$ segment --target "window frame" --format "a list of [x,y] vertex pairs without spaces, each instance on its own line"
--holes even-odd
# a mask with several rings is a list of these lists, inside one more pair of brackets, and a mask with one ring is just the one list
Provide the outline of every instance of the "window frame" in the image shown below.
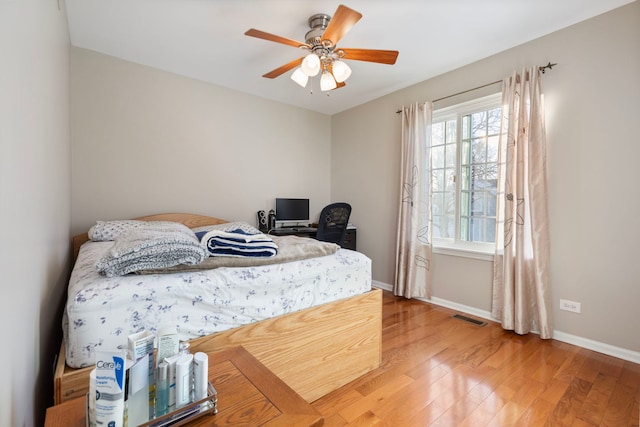
[[461,214],[460,214],[461,188],[460,179],[461,175],[462,137],[462,117],[469,114],[502,107],[502,95],[500,91],[492,94],[434,110],[432,116],[432,124],[450,120],[456,120],[456,151],[455,174],[456,178],[455,187],[455,216],[454,239],[448,239],[433,237],[432,242],[432,249],[434,253],[486,260],[494,260],[495,243],[473,242],[461,240],[459,232]]

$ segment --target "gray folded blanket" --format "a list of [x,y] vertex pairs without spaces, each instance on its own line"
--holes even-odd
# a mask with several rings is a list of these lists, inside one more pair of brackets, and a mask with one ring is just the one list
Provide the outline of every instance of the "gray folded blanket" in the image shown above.
[[193,265],[201,262],[208,256],[206,251],[192,230],[180,223],[166,224],[168,223],[156,224],[150,221],[147,226],[132,231],[116,237],[113,245],[105,256],[96,262],[96,267],[101,274],[111,277],[123,275],[141,270],[156,269],[162,269],[179,265]]
[[203,262],[193,265],[178,265],[170,268],[162,269],[152,269],[136,272],[139,274],[163,274],[187,271],[193,271],[206,270],[224,267],[251,267],[283,263],[330,255],[335,253],[340,247],[334,243],[318,241],[310,238],[293,236],[270,236],[278,247],[278,252],[275,256],[269,257],[208,257]]

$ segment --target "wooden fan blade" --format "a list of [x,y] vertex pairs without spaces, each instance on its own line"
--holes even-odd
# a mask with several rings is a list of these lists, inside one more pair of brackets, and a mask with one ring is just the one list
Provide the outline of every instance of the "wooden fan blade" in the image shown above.
[[301,57],[284,65],[265,74],[261,77],[269,78],[273,79],[294,68],[297,66],[301,65],[302,62],[304,58]]
[[383,50],[357,49],[349,48],[340,48],[344,53],[343,59],[364,61],[388,64],[395,64],[399,51]]
[[311,46],[305,43],[290,39],[268,33],[252,28],[245,32],[245,35],[258,38],[283,44],[291,46],[298,48],[302,47],[311,48]]
[[329,22],[322,36],[322,40],[329,40],[335,47],[345,34],[362,18],[362,14],[343,5],[339,5],[335,13]]

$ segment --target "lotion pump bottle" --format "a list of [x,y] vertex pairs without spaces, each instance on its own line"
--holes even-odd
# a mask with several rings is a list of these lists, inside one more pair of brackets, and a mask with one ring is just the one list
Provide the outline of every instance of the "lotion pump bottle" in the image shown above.
[[179,347],[179,353],[182,354],[190,354],[190,349],[189,351],[190,343],[188,342],[182,341],[184,342],[180,342]]
[[156,397],[156,417],[164,415],[168,413],[169,390],[168,377],[168,364],[164,361],[159,363],[157,370]]

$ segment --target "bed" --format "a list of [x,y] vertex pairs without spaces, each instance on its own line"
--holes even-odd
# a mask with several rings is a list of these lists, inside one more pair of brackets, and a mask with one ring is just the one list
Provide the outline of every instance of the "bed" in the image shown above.
[[[252,283],[261,294],[262,274],[274,269],[280,276],[279,281],[291,284],[274,292],[272,307],[239,308],[231,303],[232,311],[250,313],[236,326],[197,311],[209,306],[196,307],[200,302],[215,299],[229,301],[233,299],[227,295],[211,297],[203,288],[184,297],[193,307],[171,308],[172,317],[192,317],[202,323],[187,321],[181,329],[190,342],[192,351],[210,351],[240,344],[309,402],[334,390],[380,365],[381,349],[381,291],[371,288],[370,261],[364,255],[340,248],[332,255],[258,267],[222,267],[212,270],[181,271],[161,274],[133,275],[105,279],[109,297],[95,297],[93,306],[87,295],[99,295],[93,290],[82,293],[82,283],[78,284],[78,276],[89,276],[87,265],[109,245],[103,242],[89,242],[88,233],[73,238],[74,259],[76,263],[70,280],[68,300],[65,309],[65,339],[61,348],[54,378],[54,399],[56,404],[87,393],[92,347],[114,342],[113,331],[125,337],[136,330],[110,323],[120,309],[125,311],[124,318],[135,318],[139,329],[140,324],[160,326],[163,321],[161,310],[145,310],[141,320],[142,309],[124,307],[117,297],[127,294],[126,301],[137,298],[148,305],[166,306],[162,299],[154,300],[143,290],[152,288],[154,297],[168,288],[166,279],[181,283],[179,289],[192,289],[193,283],[203,284],[222,279],[225,290],[236,276],[251,278],[243,284]],[[224,224],[226,220],[193,214],[162,214],[136,218],[141,221],[171,221],[183,224],[190,228]],[[91,339],[73,336],[73,329],[84,330],[85,323],[95,323],[95,335]],[[334,267],[305,276],[303,272],[314,272],[321,259]],[[288,295],[293,292],[307,305],[300,308],[292,304]],[[249,299],[255,292],[242,288],[239,293]],[[313,296],[312,288],[321,288],[320,296]],[[341,285],[346,282],[357,283],[353,289]],[[166,281],[157,288],[154,280]],[[169,293],[182,293],[171,289]],[[217,313],[225,310],[214,308]],[[138,292],[131,291],[137,285]],[[81,306],[80,314],[75,312]]]

